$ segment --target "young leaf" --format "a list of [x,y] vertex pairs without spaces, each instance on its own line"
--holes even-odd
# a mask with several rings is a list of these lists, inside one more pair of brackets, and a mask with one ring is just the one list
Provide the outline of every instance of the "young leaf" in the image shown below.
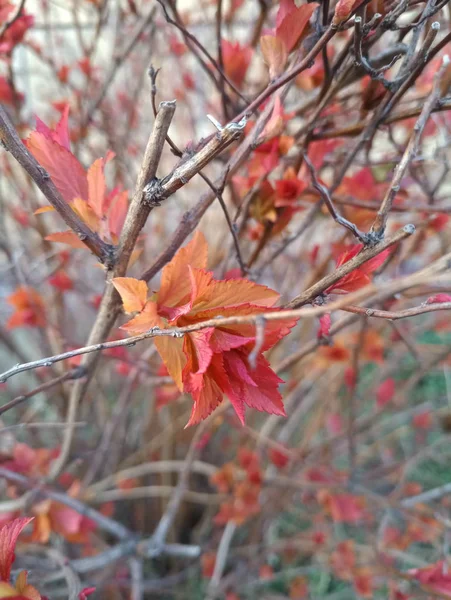
[[15,556],[15,547],[19,536],[22,531],[34,518],[17,518],[1,527],[0,532],[0,581],[5,582],[10,582],[11,569]]
[[276,37],[283,41],[287,52],[289,53],[293,50],[300,38],[313,13],[319,5],[317,2],[301,5],[298,9],[293,1],[294,9],[290,11],[280,19],[278,24],[276,24]]
[[284,70],[288,57],[288,54],[286,46],[283,40],[273,35],[265,35],[260,38],[260,45],[264,60],[269,69],[269,75],[271,80],[276,78],[282,74]]
[[114,278],[112,282],[114,286],[120,295],[123,303],[124,310],[129,313],[138,312],[142,311],[146,303],[147,299],[148,290],[146,282],[144,281],[128,277],[121,277],[117,278]]

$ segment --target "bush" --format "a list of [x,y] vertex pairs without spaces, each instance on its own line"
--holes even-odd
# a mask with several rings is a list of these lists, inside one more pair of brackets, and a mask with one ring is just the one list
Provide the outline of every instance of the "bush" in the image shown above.
[[0,129],[2,142],[0,371],[1,461],[0,598],[219,598],[362,599],[451,598],[449,559],[449,445],[451,260],[449,122],[451,71],[448,55],[450,10],[448,1],[324,0],[150,2],[82,0],[66,3],[16,2],[0,3]]

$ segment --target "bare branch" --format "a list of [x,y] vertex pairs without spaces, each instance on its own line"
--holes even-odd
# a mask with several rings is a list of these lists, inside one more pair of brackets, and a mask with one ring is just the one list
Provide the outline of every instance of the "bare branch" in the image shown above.
[[434,84],[430,94],[424,105],[420,115],[414,127],[408,143],[404,152],[403,156],[396,169],[391,185],[384,198],[371,229],[374,235],[379,237],[383,235],[385,230],[388,217],[393,201],[400,188],[402,180],[409,165],[415,157],[420,139],[431,113],[436,106],[441,96],[440,82],[443,74],[449,62],[448,56],[442,66],[436,74]]

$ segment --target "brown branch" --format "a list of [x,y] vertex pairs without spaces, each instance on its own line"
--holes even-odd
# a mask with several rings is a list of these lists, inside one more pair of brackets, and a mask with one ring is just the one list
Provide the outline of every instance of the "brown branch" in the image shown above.
[[445,58],[442,65],[436,74],[434,84],[430,94],[424,105],[420,115],[415,125],[401,160],[397,166],[392,181],[391,185],[385,196],[372,226],[371,231],[377,236],[383,236],[386,226],[389,213],[394,199],[400,188],[402,180],[410,163],[416,154],[421,136],[432,111],[441,97],[441,90],[440,85],[441,79],[449,62],[449,58]]
[[[148,281],[154,277],[167,262],[169,262],[186,239],[194,230],[202,217],[214,201],[216,197],[216,193],[211,190],[203,194],[198,203],[184,214],[167,247],[157,258],[151,267],[142,274],[140,279]],[[253,129],[233,154],[226,166],[229,179],[233,176],[240,166],[242,166],[251,153],[258,138],[273,110],[273,102],[269,102],[262,113]],[[214,183],[214,187],[219,188],[224,184],[224,179],[221,175]]]
[[15,129],[10,121],[4,108],[0,105],[0,140],[5,149],[10,152],[33,180],[49,202],[61,216],[65,222],[76,234],[83,243],[99,258],[100,262],[109,267],[114,263],[114,247],[106,243],[81,220],[62,196],[44,168],[40,166],[34,157],[27,149],[19,137]]
[[169,175],[162,180],[153,179],[144,189],[145,200],[148,205],[152,207],[159,206],[162,201],[170,196],[183,186],[235,140],[240,137],[246,125],[247,121],[245,116],[239,123],[229,123],[225,127],[218,129],[218,131],[203,148],[198,151],[193,157],[181,162]]
[[81,129],[86,128],[91,122],[96,111],[102,103],[115,78],[118,71],[142,37],[143,34],[153,19],[155,12],[155,7],[151,7],[148,15],[142,21],[130,38],[124,50],[118,55],[114,57],[112,66],[107,76],[99,93],[87,110],[86,114],[82,120],[80,126]]
[[412,235],[415,231],[414,225],[406,225],[392,236],[374,246],[365,248],[356,256],[335,270],[335,272],[328,275],[302,293],[291,301],[286,308],[295,308],[304,305],[321,294],[328,288],[349,273],[353,271],[366,262],[379,254],[386,249]]
[[[183,327],[166,329],[152,328],[148,332],[127,338],[91,345],[26,363],[16,365],[0,375],[0,382],[5,382],[10,378],[20,373],[37,368],[48,367],[56,363],[86,354],[96,353],[118,347],[133,347],[139,342],[157,337],[165,336],[177,338],[189,333],[212,327],[222,327],[240,324],[256,324],[263,321],[275,321],[299,318],[314,318],[331,311],[338,310],[366,316],[391,320],[396,320],[428,313],[451,309],[451,303],[447,302],[427,305],[416,307],[402,311],[387,311],[350,305],[348,303],[368,296],[368,293],[374,291],[374,286],[368,286],[357,292],[341,298],[331,303],[311,308],[286,309],[253,315],[230,317],[218,317]],[[389,290],[389,295],[405,288],[406,282],[414,284],[410,275],[407,280],[396,280],[394,288]],[[414,273],[415,278],[420,274],[426,277],[428,273]]]
[[52,379],[38,386],[25,394],[18,396],[10,401],[0,406],[0,415],[17,406],[27,400],[42,392],[46,391],[59,384],[69,380],[74,380],[84,376],[84,369],[77,367],[62,375]]
[[[161,102],[147,146],[133,195],[119,241],[116,262],[108,280],[97,316],[88,339],[88,344],[97,344],[107,339],[121,308],[120,298],[111,282],[112,278],[125,276],[130,257],[135,246],[138,236],[142,229],[152,208],[145,200],[144,190],[147,184],[155,178],[157,169],[166,138],[167,133],[175,111],[175,102]],[[98,355],[86,356],[82,364],[87,374],[83,381],[77,381],[74,386],[70,397],[67,418],[68,425],[75,421],[78,406],[85,394],[97,364]],[[51,477],[56,477],[60,472],[69,454],[73,436],[73,427],[69,426],[65,433],[60,455],[52,464]]]
[[[246,324],[255,324],[263,319],[267,321],[274,321],[303,318],[315,318],[325,313],[337,310],[346,310],[351,305],[349,312],[361,313],[370,316],[386,318],[390,315],[400,318],[449,309],[449,303],[433,304],[413,309],[411,314],[406,314],[402,311],[393,313],[352,306],[353,302],[364,300],[378,289],[373,283],[363,288],[340,298],[330,303],[310,308],[301,307],[292,309],[289,304],[283,309],[252,315],[213,318],[205,321],[177,328],[160,329],[156,327],[142,334],[123,339],[91,345],[31,362],[16,365],[0,375],[0,382],[4,382],[13,376],[26,371],[42,367],[48,367],[55,363],[85,354],[97,353],[106,350],[119,347],[132,347],[142,341],[156,337],[165,336],[179,338],[186,334],[207,328]],[[381,298],[376,297],[375,301],[384,299],[408,288],[437,278],[437,273],[446,269],[451,253],[442,257],[427,267],[411,275],[398,279],[387,285],[381,293]],[[403,238],[395,235],[391,240],[391,245]],[[374,255],[358,263],[358,267]],[[323,282],[331,276],[326,276],[319,284]],[[328,283],[326,288],[332,284]],[[344,275],[340,274],[339,279]]]
[[[350,137],[358,135],[365,129],[365,123],[361,122],[338,129],[333,129],[322,131],[312,133],[311,137],[312,141],[316,140],[329,139],[337,137]],[[387,125],[414,117],[418,117],[423,109],[422,107],[414,107],[389,115],[380,122]],[[451,99],[443,99],[433,108],[432,113],[443,112],[451,109]]]
[[327,187],[320,183],[315,169],[313,165],[306,154],[303,157],[311,177],[313,187],[319,194],[335,222],[342,226],[352,233],[360,242],[367,244],[370,240],[368,235],[358,229],[356,225],[339,214],[335,207],[331,196]]
[[377,318],[386,319],[392,321],[412,317],[423,314],[440,311],[451,310],[451,302],[445,302],[441,303],[421,305],[400,311],[390,311],[354,306],[348,306],[342,309],[346,312]]
[[165,511],[155,531],[149,540],[140,544],[139,551],[144,552],[147,556],[151,556],[155,552],[158,556],[161,547],[166,541],[170,529],[177,515],[178,510],[187,490],[188,486],[191,469],[197,450],[198,443],[201,438],[210,424],[211,419],[208,419],[199,425],[191,441],[184,463],[184,467],[180,473],[178,482]]
[[242,113],[235,118],[235,121],[239,121],[244,116],[257,110],[259,106],[279,89],[283,86],[291,81],[303,71],[310,67],[314,59],[322,50],[338,31],[336,27],[330,26],[312,48],[300,62],[274,81],[257,96]]
[[80,573],[94,571],[114,562],[125,556],[136,554],[143,556],[155,556],[165,554],[172,556],[197,557],[201,549],[197,546],[178,544],[163,544],[156,549],[153,545],[151,550],[147,549],[148,540],[140,540],[130,530],[111,518],[104,515],[100,512],[81,501],[63,492],[55,491],[48,486],[39,484],[34,480],[23,475],[9,470],[4,467],[0,466],[0,476],[15,483],[24,489],[28,489],[39,498],[39,496],[50,499],[69,507],[81,515],[95,522],[98,527],[119,539],[123,542],[97,555],[88,558],[71,561],[70,566]]

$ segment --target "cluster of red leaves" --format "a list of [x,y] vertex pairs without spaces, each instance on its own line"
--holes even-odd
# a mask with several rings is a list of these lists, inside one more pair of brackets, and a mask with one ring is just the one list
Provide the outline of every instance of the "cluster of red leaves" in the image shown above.
[[[359,289],[367,285],[371,282],[370,274],[377,270],[385,261],[390,253],[390,249],[387,249],[343,277],[337,282],[329,287],[326,291],[327,294],[333,293],[336,294],[345,294]],[[339,254],[336,260],[336,267],[338,268],[358,255],[363,248],[363,244],[357,244],[349,247]]]
[[272,235],[276,235],[282,232],[291,220],[294,214],[301,209],[298,203],[299,198],[307,186],[306,183],[299,179],[293,169],[289,167],[284,174],[283,178],[272,182],[266,178],[261,184],[252,202],[249,212],[252,217],[257,221],[258,225],[252,232],[252,237],[260,238],[262,230],[268,225],[271,225],[271,231]]
[[45,311],[45,304],[43,299],[39,293],[31,287],[24,286],[20,286],[7,298],[7,302],[15,309],[13,313],[8,320],[6,326],[10,329],[26,326],[31,327],[42,327],[46,324]]
[[[11,600],[48,600],[46,597],[42,596],[35,587],[27,583],[27,571],[21,571],[16,578],[14,585],[10,582],[12,565],[15,559],[15,550],[18,539],[22,531],[34,518],[17,518],[1,527],[0,532],[0,599],[7,598]],[[79,600],[86,600],[87,596],[94,592],[96,588],[85,588],[78,595]]]
[[285,68],[289,55],[295,48],[299,42],[313,13],[319,5],[315,2],[308,4],[304,4],[298,7],[292,0],[281,0],[276,18],[276,26],[274,30],[260,38],[260,43],[263,56],[265,61],[269,68],[270,78],[273,79],[281,75]]
[[[155,344],[162,359],[179,390],[192,394],[194,404],[188,425],[194,424],[207,417],[222,401],[224,394],[228,396],[240,421],[244,424],[245,406],[277,415],[285,415],[281,396],[277,388],[282,381],[271,369],[263,353],[288,334],[295,321],[268,321],[265,326],[264,340],[257,357],[255,370],[249,363],[248,358],[255,345],[256,334],[254,325],[245,324],[210,327],[186,334],[182,339],[168,336],[155,337]],[[121,296],[125,311],[138,314],[122,328],[133,334],[139,334],[156,327],[163,329],[169,326],[183,327],[221,316],[257,315],[274,308],[279,295],[271,289],[242,278],[226,280],[215,280],[212,272],[206,270],[208,248],[204,236],[197,231],[192,241],[178,252],[170,263],[163,269],[160,290],[148,298],[148,289],[145,282],[131,278],[115,278],[113,283]]]
[[447,597],[451,598],[451,571],[448,564],[443,559],[434,564],[426,567],[409,570],[409,575],[418,581],[425,591],[435,594],[439,594],[443,597]]
[[[69,106],[65,105],[60,119],[53,130],[36,117],[36,130],[31,133],[25,142],[28,149],[47,172],[63,198],[84,222],[105,241],[116,243],[124,222],[128,206],[128,192],[116,187],[109,191],[106,186],[104,170],[106,165],[115,155],[109,151],[104,158],[99,158],[86,170],[70,150],[70,137],[68,124]],[[50,234],[46,239],[52,241],[65,243],[75,248],[87,248],[72,230]],[[38,213],[52,211],[53,207],[43,207]]]
[[338,543],[330,558],[331,567],[336,577],[344,581],[348,581],[352,583],[359,598],[373,598],[373,582],[374,570],[366,566],[359,565],[355,547],[355,542],[350,539]]
[[263,477],[259,458],[256,453],[244,448],[238,450],[237,464],[232,462],[227,463],[211,477],[211,483],[217,488],[220,493],[229,494],[231,498],[220,504],[220,509],[214,520],[217,525],[225,525],[228,521],[232,521],[239,525],[241,525],[253,516],[259,513],[261,508],[259,499]]
[[[21,42],[28,29],[34,25],[34,17],[22,9],[19,17],[9,26],[7,28],[0,41],[0,55],[10,55],[14,47]],[[8,22],[14,16],[17,6],[8,0],[0,0],[0,23],[3,24]]]
[[328,490],[319,490],[317,498],[325,510],[336,523],[342,523],[357,524],[362,522],[367,518],[366,507],[366,500],[364,496],[360,496],[348,493],[333,493]]
[[[30,508],[34,516],[33,528],[30,538],[32,542],[47,543],[53,531],[73,543],[85,544],[89,542],[91,532],[96,529],[96,524],[91,520],[65,505],[50,499],[46,499],[36,503]],[[11,458],[3,463],[4,467],[10,470],[34,479],[43,477],[47,474],[51,462],[58,456],[59,450],[52,450],[44,448],[34,449],[25,444],[17,443],[13,448]],[[68,473],[63,473],[59,478],[59,482],[69,496],[78,497],[81,483]],[[17,517],[17,512],[1,514],[2,522],[8,522]],[[7,487],[7,495],[11,498],[17,497],[17,488],[11,484]]]

